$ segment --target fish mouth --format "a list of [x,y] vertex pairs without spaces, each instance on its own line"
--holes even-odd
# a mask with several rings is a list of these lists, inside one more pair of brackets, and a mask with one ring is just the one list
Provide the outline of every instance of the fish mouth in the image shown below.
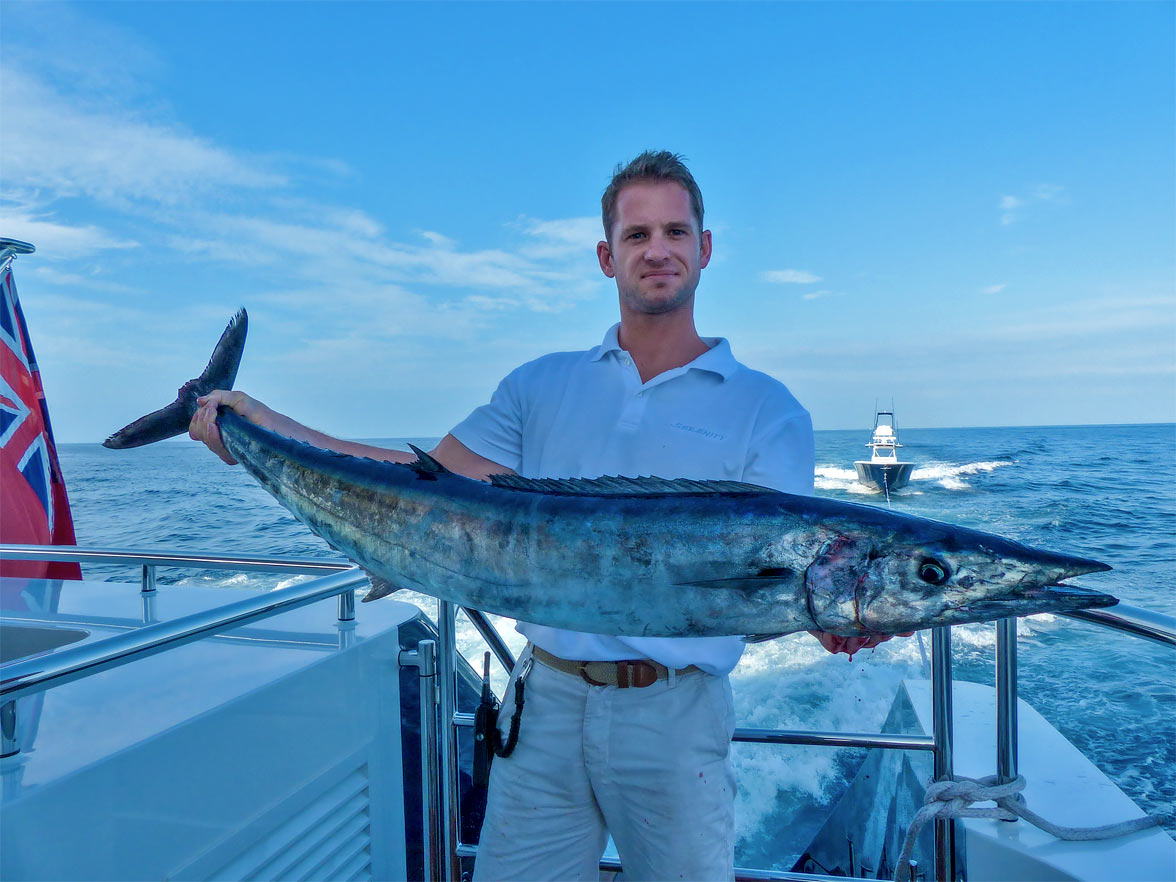
[[1119,603],[1118,598],[1105,593],[1062,583],[1024,588],[1013,598],[974,601],[957,610],[972,619],[982,621],[1046,613],[1063,613],[1085,609],[1110,607]]
[[1085,608],[1113,606],[1119,602],[1114,596],[1102,592],[1063,583],[1057,583],[1044,586],[1025,592],[1026,599],[1032,602],[1037,601],[1050,604],[1060,611]]
[[1064,578],[1094,573],[1111,571],[1113,568],[1109,565],[1093,559],[1077,558],[1067,558],[1065,567],[1066,571]]

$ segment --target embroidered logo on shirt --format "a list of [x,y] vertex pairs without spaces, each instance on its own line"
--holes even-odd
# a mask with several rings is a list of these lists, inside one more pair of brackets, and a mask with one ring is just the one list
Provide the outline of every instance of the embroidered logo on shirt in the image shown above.
[[683,424],[678,421],[670,425],[672,428],[693,433],[711,440],[724,440],[725,435],[702,428]]

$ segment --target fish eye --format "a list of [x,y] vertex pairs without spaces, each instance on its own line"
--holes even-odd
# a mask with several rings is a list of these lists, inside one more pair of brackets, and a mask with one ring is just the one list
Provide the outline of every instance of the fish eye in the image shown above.
[[919,567],[919,577],[924,581],[934,585],[940,585],[947,581],[950,576],[950,570],[947,565],[937,560],[928,558],[923,560]]

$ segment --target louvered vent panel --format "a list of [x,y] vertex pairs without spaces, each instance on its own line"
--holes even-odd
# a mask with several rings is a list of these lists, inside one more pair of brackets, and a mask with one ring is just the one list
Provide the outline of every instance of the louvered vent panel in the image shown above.
[[214,880],[234,879],[255,882],[270,882],[300,880],[331,882],[341,879],[370,880],[370,796],[368,784],[368,770],[366,764],[346,775],[318,798],[250,845],[246,850],[207,878]]

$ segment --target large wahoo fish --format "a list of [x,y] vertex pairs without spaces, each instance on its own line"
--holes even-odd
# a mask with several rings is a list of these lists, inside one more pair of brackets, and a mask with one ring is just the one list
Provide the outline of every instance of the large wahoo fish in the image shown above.
[[[455,475],[419,449],[415,463],[401,464],[342,455],[283,437],[223,409],[217,420],[225,446],[253,477],[311,530],[374,576],[369,601],[399,588],[412,589],[478,609],[544,625],[616,635],[661,636],[753,635],[816,629],[843,635],[892,634],[934,626],[1113,605],[1115,597],[1061,583],[1066,578],[1111,569],[1097,561],[1039,550],[994,535],[867,506],[787,494],[739,482],[648,478],[544,479],[498,476],[488,483]],[[242,309],[225,330],[203,375],[183,385],[175,402],[111,435],[105,447],[136,447],[185,432],[200,394],[232,387],[244,344],[248,317]]]

